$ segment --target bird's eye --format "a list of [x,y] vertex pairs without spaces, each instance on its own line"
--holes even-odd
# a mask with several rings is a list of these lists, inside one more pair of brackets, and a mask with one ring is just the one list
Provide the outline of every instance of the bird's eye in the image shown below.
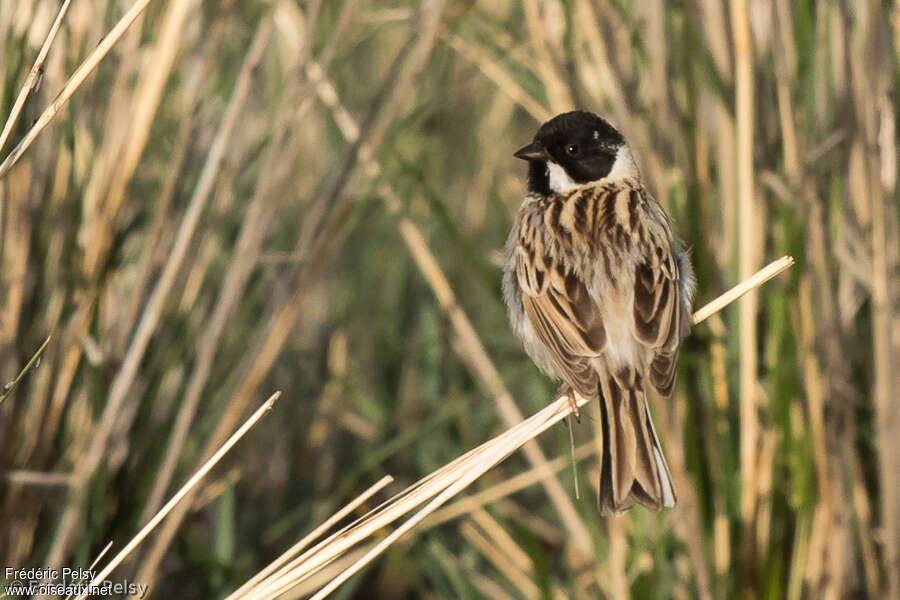
[[566,151],[569,156],[576,156],[579,154],[580,150],[579,146],[576,144],[571,144],[566,147]]

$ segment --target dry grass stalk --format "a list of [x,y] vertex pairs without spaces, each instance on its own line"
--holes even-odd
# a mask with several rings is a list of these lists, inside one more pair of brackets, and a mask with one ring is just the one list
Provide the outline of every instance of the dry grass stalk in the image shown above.
[[552,117],[552,113],[546,109],[515,81],[504,69],[488,56],[485,50],[459,36],[451,34],[443,34],[443,38],[447,44],[462,56],[477,66],[485,76],[494,81],[498,88],[511,99],[517,103],[539,122],[545,121]]
[[[408,217],[402,217],[400,223],[400,231],[406,244],[451,322],[459,338],[462,349],[461,356],[473,373],[495,397],[500,416],[511,426],[524,417],[505,385],[499,372],[484,347],[473,325],[458,302],[452,288],[420,231]],[[572,545],[580,555],[579,560],[585,562],[589,561],[593,545],[586,527],[558,479],[552,477],[542,482],[572,538]],[[546,466],[548,461],[542,449],[535,443],[527,443],[524,449],[525,455],[533,466],[538,468]]]
[[[108,552],[113,546],[113,542],[111,541],[107,543],[107,544],[88,567],[89,571],[94,569]],[[66,598],[66,600],[72,598],[71,592]],[[79,583],[83,583],[83,580],[79,582]]]
[[6,174],[30,146],[43,129],[47,126],[85,80],[93,71],[147,6],[150,0],[137,0],[103,39],[89,56],[76,70],[53,101],[44,111],[22,139],[0,165],[0,179]]
[[[200,468],[134,537],[90,582],[91,587],[98,586],[103,583],[111,573],[175,507],[208,473],[253,426],[269,411],[280,396],[282,392],[274,392],[241,426]],[[88,596],[82,593],[75,600],[80,600]]]
[[[247,598],[268,598],[278,589],[282,590],[303,580],[350,548],[430,499],[429,504],[378,544],[359,562],[353,566],[352,572],[356,572],[439,506],[530,439],[563,418],[569,409],[568,399],[564,397],[550,405],[532,417],[501,435],[456,459],[392,498],[355,523],[334,534],[290,563],[290,569],[275,582],[265,582]],[[352,574],[346,572],[341,575],[341,582]],[[584,398],[578,400],[582,405],[587,402]]]
[[[738,273],[740,237],[738,163],[748,156],[738,146],[737,46],[728,20],[736,14],[719,0],[658,4],[589,0],[451,4],[440,20],[442,47],[417,80],[386,102],[398,108],[383,143],[368,144],[380,170],[362,154],[344,195],[368,199],[387,189],[389,217],[356,202],[332,249],[364,260],[322,268],[295,324],[264,318],[292,299],[299,264],[323,257],[290,251],[302,227],[326,221],[332,201],[324,202],[320,220],[306,206],[324,200],[349,147],[334,135],[334,108],[320,110],[303,58],[309,44],[334,95],[365,125],[366,102],[414,26],[414,9],[386,12],[378,2],[230,2],[223,10],[201,11],[196,0],[166,0],[145,8],[0,183],[0,384],[13,380],[50,331],[54,340],[0,408],[3,558],[7,565],[43,563],[59,527],[59,498],[70,492],[72,467],[82,462],[158,275],[162,270],[259,16],[270,10],[277,26],[198,228],[106,445],[106,456],[78,518],[92,526],[70,543],[64,562],[122,535],[121,523],[145,523],[198,465],[182,464],[180,447],[204,448],[189,415],[217,409],[239,386],[246,395],[228,409],[226,436],[256,407],[241,379],[250,370],[281,378],[301,351],[303,371],[323,353],[319,331],[333,317],[351,337],[399,316],[409,337],[376,331],[353,341],[345,380],[321,397],[351,403],[340,414],[366,414],[373,449],[393,444],[381,426],[428,415],[443,435],[485,425],[485,420],[455,424],[429,406],[451,388],[472,399],[492,393],[475,354],[458,339],[454,312],[471,322],[506,382],[525,392],[545,383],[512,347],[489,264],[457,259],[460,252],[494,250],[522,189],[521,166],[509,160],[504,134],[525,135],[532,124],[508,92],[533,99],[540,113],[563,109],[566,95],[617,123],[632,144],[648,181],[692,245],[705,294]],[[684,347],[684,400],[657,407],[679,493],[679,510],[663,513],[654,528],[640,511],[626,519],[628,586],[670,597],[705,595],[704,572],[714,598],[784,588],[790,597],[898,597],[897,562],[896,407],[884,395],[900,386],[897,276],[896,130],[893,63],[900,34],[900,3],[822,3],[814,11],[784,0],[748,4],[755,106],[765,107],[752,120],[759,247],[802,253],[804,268],[781,293],[759,294],[757,358],[759,437],[769,445],[756,452],[750,556],[740,551],[739,455],[737,310],[709,321],[712,343]],[[0,98],[14,113],[1,124],[2,160],[134,0],[121,0],[109,11],[101,0],[0,0]],[[489,508],[500,523],[529,529],[545,543],[534,549],[536,561],[550,561],[549,586],[621,592],[605,566],[578,571],[575,536],[538,489]],[[303,483],[283,471],[310,464],[284,448],[310,449],[321,468],[311,475],[318,490],[351,487],[355,472],[341,467],[348,454],[328,453],[335,436],[295,443],[296,423],[284,423],[264,487],[274,510],[281,492]],[[464,541],[459,558],[420,552],[409,558],[422,574],[409,578],[391,561],[377,567],[381,588],[491,589],[466,563],[477,551]],[[376,322],[324,302],[384,268],[371,255],[389,249],[399,261],[378,293],[401,293],[410,302],[386,304]],[[211,534],[229,537],[230,499],[260,492],[231,474],[209,484],[198,502],[178,505],[153,534],[174,524],[181,509],[217,513],[204,524]],[[253,264],[245,291],[229,299],[244,246],[235,233],[259,228],[270,246],[296,259],[293,264]],[[276,221],[250,218],[270,175],[264,158],[274,152],[295,169],[279,186]],[[151,576],[158,594],[170,593],[195,539],[190,530]],[[406,348],[399,394],[382,361],[365,359],[384,342]],[[352,553],[316,573],[290,594],[312,593],[353,561]],[[390,453],[388,471],[430,472],[430,456]],[[602,556],[613,541],[589,509],[580,515]],[[390,405],[353,394],[362,379],[376,384],[367,392],[403,400],[394,422]],[[265,360],[250,364],[273,323],[292,329],[285,341],[273,338]],[[123,479],[157,488],[143,506],[119,491]],[[286,96],[311,109],[297,130],[283,110]],[[511,465],[477,482],[492,494],[502,494]],[[451,285],[452,299],[438,308],[417,267],[437,295]],[[281,127],[300,133],[298,151],[278,138]],[[234,533],[242,537],[256,505],[243,508]],[[666,559],[642,549],[658,540],[673,549]],[[450,358],[438,364],[416,360],[424,348]],[[322,507],[312,496],[303,499],[290,515]],[[213,331],[229,303],[235,307],[221,336]],[[412,531],[419,533],[448,511],[449,502]],[[470,46],[471,58],[445,41],[452,36]],[[222,579],[211,575],[204,584],[226,596]],[[172,445],[154,453],[160,435],[172,431]],[[289,520],[287,514],[258,544],[265,545]],[[459,435],[444,450],[449,456],[463,453]],[[493,402],[471,407],[490,422]],[[416,263],[401,255],[420,238]],[[422,430],[409,426],[398,443]],[[454,526],[440,532],[460,541]],[[563,442],[561,429],[544,441]],[[565,541],[566,557],[551,556]]]
[[[457,347],[461,357],[473,374],[495,398],[500,416],[511,426],[523,420],[523,415],[505,386],[497,368],[485,349],[471,321],[457,301],[453,289],[420,230],[410,218],[404,215],[399,219],[399,229],[404,242],[454,328],[459,340]],[[370,176],[375,177],[381,172],[381,167],[374,157],[373,145],[359,141],[359,127],[356,121],[342,105],[334,89],[313,62],[309,64],[318,73],[316,90],[322,101],[335,113],[335,119],[348,141],[358,145],[363,167]],[[588,562],[592,548],[589,532],[559,481],[554,477],[543,481],[549,497],[573,539],[572,545],[580,555],[579,561]],[[379,189],[390,213],[399,213],[403,204],[395,190],[389,184],[382,184]],[[538,444],[527,444],[524,453],[535,468],[547,466],[547,459]]]
[[354,549],[317,572],[300,584],[286,591],[279,596],[279,600],[296,600],[301,598],[305,598],[314,593],[342,572],[365,554],[370,549],[372,544],[364,544],[359,547]]
[[277,577],[282,572],[278,569],[292,557],[297,555],[311,543],[317,539],[383,488],[393,482],[393,477],[387,475],[371,486],[356,498],[336,512],[319,526],[304,537],[280,556],[234,592],[228,596],[228,600],[237,600],[257,585],[264,579]]
[[149,138],[150,130],[166,83],[172,70],[176,52],[181,48],[179,42],[184,35],[184,24],[190,9],[197,6],[192,0],[174,0],[169,3],[148,61],[141,68],[140,75],[130,108],[128,134],[116,157],[116,166],[111,175],[110,187],[102,202],[97,221],[93,224],[89,243],[85,251],[84,270],[88,277],[92,277],[97,273],[109,250],[112,240],[115,220],[126,198],[126,189],[134,174]]
[[[507,580],[523,597],[531,599],[540,597],[540,590],[532,579],[531,575],[514,562],[511,557],[502,552],[492,541],[485,532],[474,526],[471,522],[467,521],[461,525],[460,532],[464,538],[476,548]],[[530,568],[530,561],[526,568]]]
[[[731,8],[735,55],[736,85],[736,128],[739,220],[741,227],[739,258],[739,274],[742,279],[748,278],[754,272],[758,253],[757,210],[754,186],[753,146],[754,142],[754,110],[753,43],[749,20],[749,8],[747,0],[738,0]],[[750,553],[751,528],[756,507],[757,469],[757,446],[760,433],[757,412],[757,331],[756,324],[758,297],[751,293],[740,305],[740,458],[743,485],[741,509],[744,533],[742,538],[746,552]]]
[[[237,124],[243,104],[251,89],[253,68],[259,61],[266,46],[270,26],[261,25],[257,35],[246,57],[216,138],[211,147],[199,181],[183,218],[165,266],[148,300],[122,364],[111,385],[109,395],[97,429],[92,437],[89,450],[76,467],[74,478],[74,487],[47,560],[48,565],[59,565],[77,528],[90,477],[103,459],[107,443],[148,346],[162,316],[164,305],[187,254],[201,215],[212,190],[232,132]],[[263,24],[271,21],[264,19]]]
[[485,576],[471,568],[467,568],[465,573],[469,579],[482,595],[489,600],[515,600],[515,597],[510,594],[501,586],[497,582],[490,578]]
[[[604,565],[603,578],[598,577],[597,584],[611,600],[628,600],[630,584],[626,569],[627,544],[626,533],[629,521],[627,515],[613,515],[606,519],[606,532],[608,539],[608,555]],[[598,474],[595,481],[600,479]]]
[[0,150],[2,150],[14,126],[30,92],[39,85],[47,55],[70,5],[71,0],[65,0],[60,8],[30,71],[10,111],[0,136]]
[[[488,504],[492,503],[540,482],[572,464],[570,457],[557,457],[541,467],[535,467],[466,497],[435,512],[423,524],[423,528],[429,528],[473,512]],[[575,451],[575,460],[580,461],[594,454],[595,447],[593,441],[580,445]]]
[[[346,183],[352,178],[363,154],[362,143],[357,143],[351,150],[351,155],[344,170],[331,190],[320,197],[328,203],[321,212],[322,219],[308,229],[305,220],[302,228],[311,233],[308,239],[301,233],[298,243],[304,259],[291,276],[293,291],[278,304],[259,335],[258,350],[254,355],[206,447],[206,453],[225,435],[243,410],[278,356],[295,324],[303,313],[310,290],[327,275],[337,257],[343,240],[341,232],[353,206],[346,192]],[[387,132],[387,125],[395,116],[400,103],[389,102],[398,92],[406,90],[424,66],[438,32],[443,3],[430,0],[424,2],[405,46],[396,56],[393,66],[372,108],[361,134],[362,139],[376,146]],[[148,582],[154,577],[165,550],[171,542],[188,509],[187,504],[179,508],[154,541],[145,558],[138,579]]]
[[[381,519],[367,519],[333,543],[342,554],[344,544],[356,545],[356,537],[367,538],[382,527],[406,514],[427,498],[432,498],[426,505],[372,548],[365,556],[313,596],[313,600],[322,600],[426,517],[524,444],[571,414],[572,406],[568,397],[561,397],[519,425],[465,455],[439,471],[440,476],[436,478],[426,478],[420,488],[411,488],[414,493],[400,497],[399,501],[390,503],[384,511],[390,517]],[[328,555],[335,551],[329,544],[321,547],[319,551]],[[578,397],[575,402],[580,407],[587,403],[586,399]],[[312,560],[319,558],[313,555]]]
[[[281,189],[293,164],[294,157],[298,155],[302,136],[289,135],[307,110],[299,110],[294,119],[289,115],[296,107],[293,102],[295,89],[289,89],[284,96],[285,101],[278,109],[275,126],[280,129],[267,154],[257,186],[241,224],[241,230],[207,326],[196,342],[196,361],[175,421],[164,459],[144,512],[155,510],[162,499],[177,466],[177,460],[213,368],[215,355],[229,321],[241,299],[249,278],[257,264],[262,244],[278,205],[274,191]],[[265,18],[260,25],[258,35],[268,37],[273,19]],[[300,108],[310,107],[307,101]]]
[[70,473],[45,472],[19,469],[15,470],[10,470],[5,473],[5,479],[10,485],[47,486],[58,486],[68,488],[72,483],[72,477]]
[[693,321],[695,325],[705,320],[742,296],[756,288],[794,264],[794,257],[784,256],[761,269],[744,281],[696,311],[693,316]]
[[[313,600],[322,600],[348,579],[450,499],[518,449],[558,422],[571,415],[573,407],[568,397],[564,396],[557,399],[542,410],[503,433],[444,466],[392,498],[359,520],[327,538],[283,567],[272,580],[259,579],[255,587],[246,591],[240,598],[245,600],[275,597],[301,582],[357,545],[427,501],[426,505],[371,548],[366,554],[313,596]],[[789,257],[783,257],[727,292],[694,314],[694,323],[699,323],[737,298],[789,267],[794,261]],[[576,406],[583,406],[590,401],[576,394]]]
[[896,435],[900,425],[900,404],[897,391],[900,384],[900,358],[897,353],[900,347],[900,287],[897,283],[900,247],[896,208],[897,146],[892,82],[884,75],[895,60],[883,56],[879,46],[875,43],[876,35],[872,24],[867,22],[868,62],[872,66],[862,78],[868,80],[869,90],[878,89],[878,97],[871,102],[871,119],[881,122],[868,128],[867,147],[872,148],[877,141],[879,153],[871,152],[869,157],[870,209],[872,217],[871,244],[872,268],[872,350],[874,361],[874,378],[873,401],[877,417],[876,433],[881,449],[879,464],[881,495],[888,585],[886,593],[891,596],[900,595],[900,476],[896,473],[900,457],[900,438]]
[[472,520],[487,536],[492,545],[504,553],[519,571],[527,572],[529,577],[533,576],[533,562],[525,550],[521,548],[501,524],[497,521],[482,507],[472,512]]
[[544,2],[539,6],[538,0],[526,0],[523,5],[527,25],[532,41],[531,45],[537,58],[537,66],[549,98],[551,113],[556,114],[573,109],[575,105],[570,88],[561,76],[565,60],[561,37],[565,30],[565,16],[561,6],[554,2]]

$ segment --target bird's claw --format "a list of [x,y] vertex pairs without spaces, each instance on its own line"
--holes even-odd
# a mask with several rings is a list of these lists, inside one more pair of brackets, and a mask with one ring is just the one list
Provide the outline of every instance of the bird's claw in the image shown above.
[[557,390],[555,400],[565,396],[577,423],[581,423],[579,408],[578,406],[573,388],[568,383],[562,383]]

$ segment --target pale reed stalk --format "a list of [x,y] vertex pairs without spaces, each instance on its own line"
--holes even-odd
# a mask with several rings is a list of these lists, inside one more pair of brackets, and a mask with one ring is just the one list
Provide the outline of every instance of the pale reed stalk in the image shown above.
[[66,0],[59,10],[34,63],[13,105],[0,136],[0,151],[3,148],[12,130],[31,91],[38,87],[47,55],[68,10],[71,0]]
[[[323,600],[347,580],[449,500],[526,443],[571,414],[574,407],[567,396],[562,396],[529,418],[489,441],[463,455],[409,487],[363,517],[327,538],[292,561],[287,562],[289,551],[231,595],[227,600],[259,600],[276,597],[302,582],[393,522],[427,501],[424,507],[373,546],[363,555],[312,596],[312,600]],[[694,313],[693,322],[698,324],[794,264],[793,257],[786,256],[773,262]],[[578,407],[588,404],[588,400],[576,394],[575,403]],[[324,530],[323,524],[315,532]],[[337,522],[333,516],[328,522]]]
[[116,24],[72,75],[57,96],[44,111],[22,139],[0,165],[0,179],[6,174],[30,146],[39,134],[46,128],[56,115],[92,72],[146,7],[150,0],[138,0]]
[[[235,444],[270,410],[282,392],[276,392],[249,418],[245,422],[200,468],[182,487],[105,567],[90,581],[89,588],[94,588],[102,584],[111,573],[150,533],[172,510],[208,473]],[[88,593],[82,593],[75,600],[81,600],[87,597]]]

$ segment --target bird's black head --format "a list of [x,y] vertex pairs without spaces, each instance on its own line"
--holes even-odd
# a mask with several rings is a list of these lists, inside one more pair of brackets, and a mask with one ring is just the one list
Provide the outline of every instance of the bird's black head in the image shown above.
[[540,194],[561,193],[582,185],[610,176],[614,168],[622,176],[632,176],[637,173],[624,137],[608,122],[595,114],[584,111],[573,111],[559,115],[541,125],[532,143],[516,152],[514,156],[529,161],[528,190]]

